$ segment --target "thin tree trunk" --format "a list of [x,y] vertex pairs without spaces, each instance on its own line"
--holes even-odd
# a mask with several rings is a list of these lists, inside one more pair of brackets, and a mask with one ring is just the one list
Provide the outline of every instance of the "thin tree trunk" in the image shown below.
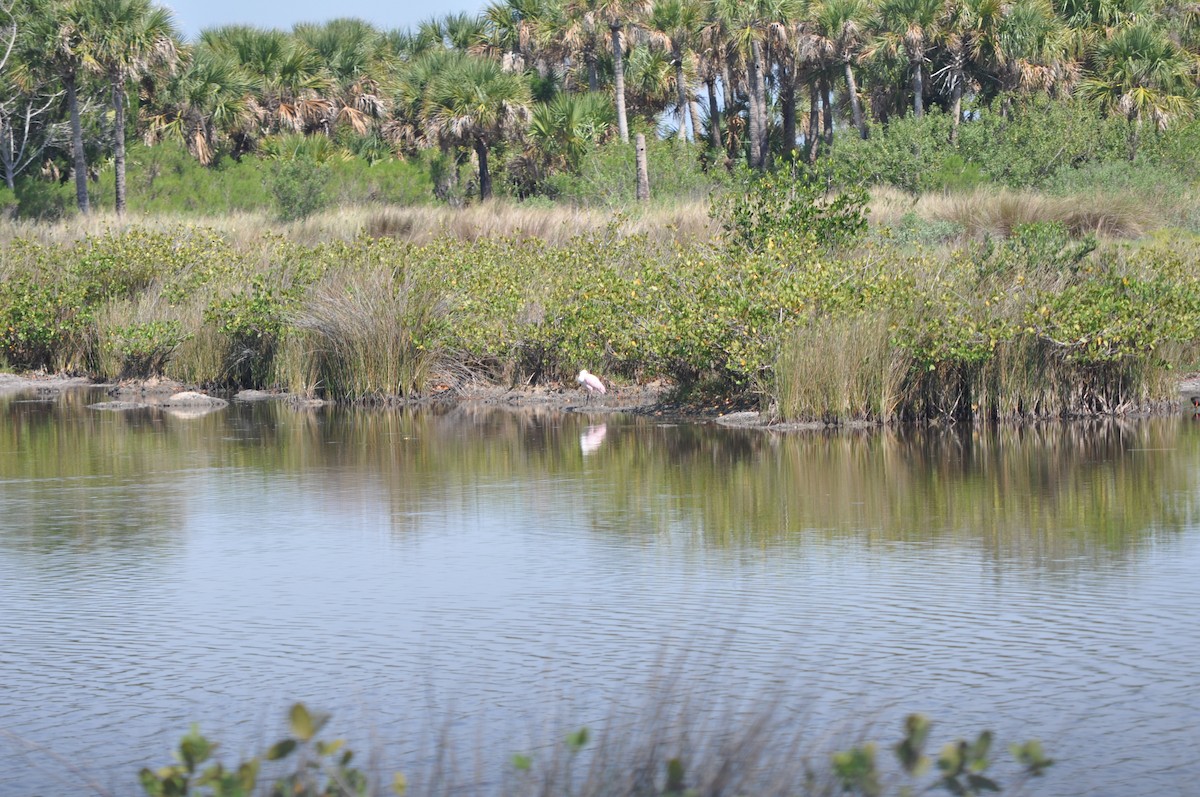
[[951,107],[952,125],[950,135],[950,142],[952,146],[957,145],[958,140],[959,126],[961,118],[962,101],[964,74],[964,53],[956,52],[952,55],[953,83],[951,94]]
[[755,38],[751,43],[751,59],[750,72],[752,79],[750,88],[754,96],[754,104],[757,115],[757,134],[752,141],[752,153],[756,148],[758,154],[752,166],[759,170],[765,170],[767,163],[769,140],[769,134],[765,86],[765,66],[761,43]]
[[15,190],[14,175],[14,167],[12,155],[14,148],[12,128],[0,117],[0,163],[3,167],[5,183],[9,190]]
[[491,198],[492,194],[492,181],[488,164],[488,147],[480,140],[476,140],[475,147],[479,164],[479,179],[480,197],[481,201]]
[[833,126],[833,115],[832,106],[831,87],[829,79],[827,75],[823,74],[820,79],[822,106],[823,129],[825,142],[828,146],[832,146],[834,133]]
[[924,114],[923,94],[924,88],[921,59],[910,59],[910,66],[912,70],[912,79],[913,101],[914,116],[921,118]]
[[125,135],[126,122],[125,93],[123,81],[114,77],[113,88],[114,121],[113,125],[114,141],[115,208],[116,212],[119,216],[124,214],[126,209],[126,158]]
[[[687,141],[687,108],[688,104],[682,57],[676,50],[673,57],[676,75],[679,127],[676,138],[681,141]],[[698,129],[693,128],[693,141],[698,134]]]
[[81,122],[79,110],[75,75],[72,74],[64,78],[70,117],[72,157],[76,188],[77,202],[80,212],[87,215],[90,211],[87,182],[87,166],[85,157]]
[[820,100],[817,80],[814,76],[809,86],[810,104],[808,125],[806,137],[808,161],[815,164],[819,151],[820,132]]
[[737,120],[732,116],[734,105],[734,94],[732,77],[727,58],[722,57],[721,64],[721,79],[725,113],[727,137],[725,141],[727,156],[731,161],[736,157],[740,144],[737,140]]
[[721,145],[720,112],[717,101],[716,92],[713,79],[706,81],[709,109],[709,126],[708,130],[710,145],[715,150],[719,149]]
[[851,107],[853,122],[863,140],[867,139],[869,135],[862,108],[857,91],[857,87],[850,59],[844,61],[845,76],[848,95]]
[[1130,118],[1127,142],[1128,148],[1128,160],[1131,162],[1135,161],[1137,152],[1139,145],[1140,119]]
[[614,21],[610,23],[610,29],[614,63],[614,77],[615,99],[619,135],[623,143],[629,143],[629,136],[625,97],[625,85],[623,61],[623,46],[621,42],[621,23]]
[[786,69],[781,71],[780,100],[782,116],[784,156],[786,162],[793,162],[797,144],[797,112],[795,71]]
[[639,133],[636,137],[635,145],[637,180],[636,196],[639,201],[647,201],[650,197],[650,193],[647,160],[646,142],[644,134]]
[[732,78],[727,60],[722,59],[721,66],[721,78],[724,106],[727,114],[734,104]]

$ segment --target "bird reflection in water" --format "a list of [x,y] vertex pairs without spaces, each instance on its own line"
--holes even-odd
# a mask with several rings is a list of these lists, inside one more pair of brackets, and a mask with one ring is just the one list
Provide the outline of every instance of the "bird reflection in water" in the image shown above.
[[580,436],[580,445],[582,454],[585,456],[595,452],[601,445],[607,433],[607,429],[606,424],[603,423],[589,426]]

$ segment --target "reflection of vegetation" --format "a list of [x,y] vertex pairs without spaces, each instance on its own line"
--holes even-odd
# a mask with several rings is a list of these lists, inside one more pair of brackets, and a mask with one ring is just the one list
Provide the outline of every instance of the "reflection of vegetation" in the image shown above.
[[[939,788],[956,795],[999,793],[1004,789],[994,770],[991,731],[984,731],[972,742],[960,739],[945,745],[935,760],[926,753],[932,723],[918,713],[906,717],[903,739],[892,747],[900,771],[891,776],[878,761],[879,747],[870,741],[830,755],[828,764],[816,763],[816,750],[804,745],[792,724],[766,711],[750,717],[728,717],[716,735],[685,710],[658,708],[635,722],[636,728],[601,734],[596,741],[586,726],[568,733],[560,744],[545,745],[541,756],[513,754],[498,790],[494,779],[461,773],[456,762],[468,760],[443,739],[422,772],[393,774],[388,783],[396,795],[444,794],[571,795],[582,797],[716,797],[721,794],[787,795],[879,797],[884,794],[912,794]],[[229,768],[213,758],[217,746],[194,728],[180,740],[175,765],[140,771],[141,785],[150,797],[201,794],[216,797],[245,797],[255,792],[263,759],[286,762],[268,793],[273,797],[362,797],[384,793],[383,784],[353,764],[354,754],[343,739],[325,741],[317,738],[329,717],[296,704],[289,711],[289,735],[269,748],[263,757],[250,757]],[[1010,784],[1015,789],[1053,764],[1036,739],[1008,747],[1019,767]]]
[[869,542],[931,542],[976,544],[998,560],[1013,557],[1042,564],[1130,549],[1154,530],[1182,528],[1197,515],[1195,463],[1200,437],[1183,418],[1019,426],[892,430],[783,437],[695,425],[665,426],[644,418],[610,417],[602,443],[585,456],[580,439],[595,418],[540,410],[511,411],[469,405],[397,410],[359,410],[343,407],[299,411],[280,404],[234,405],[227,411],[184,421],[148,409],[129,414],[85,410],[95,394],[68,391],[57,403],[18,403],[0,396],[6,422],[0,429],[0,478],[10,534],[26,534],[43,545],[58,539],[142,542],[159,539],[180,525],[188,497],[168,473],[201,466],[287,476],[319,474],[319,487],[333,504],[387,496],[395,529],[417,530],[424,514],[452,510],[475,513],[481,505],[537,516],[545,524],[584,516],[598,532],[620,539],[674,537],[719,547],[797,545],[814,536],[855,536]]

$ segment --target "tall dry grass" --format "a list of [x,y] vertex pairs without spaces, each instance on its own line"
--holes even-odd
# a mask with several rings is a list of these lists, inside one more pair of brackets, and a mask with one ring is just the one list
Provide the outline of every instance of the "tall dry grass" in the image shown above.
[[540,239],[552,245],[562,245],[576,236],[614,226],[621,234],[648,236],[651,240],[706,239],[717,231],[706,202],[694,201],[673,206],[657,205],[616,213],[602,209],[524,204],[502,200],[460,208],[441,206],[345,206],[329,209],[299,221],[284,223],[265,213],[236,213],[220,217],[199,217],[180,215],[127,215],[99,212],[51,223],[0,219],[0,244],[19,238],[50,244],[62,244],[136,228],[157,232],[172,232],[186,226],[213,229],[237,247],[259,242],[266,231],[295,243],[310,245],[336,240],[350,240],[362,234],[423,244],[445,236],[468,242],[488,238],[511,237]]
[[447,308],[438,290],[394,269],[366,271],[339,270],[325,276],[321,283],[315,286],[292,324],[297,333],[286,342],[287,351],[276,364],[279,381],[295,392],[310,392],[319,386],[332,398],[355,401],[377,401],[417,394],[429,381],[434,370],[446,364],[441,332]]
[[879,185],[871,190],[870,218],[873,224],[895,226],[905,215],[914,214],[921,219],[948,221],[961,226],[966,234],[972,236],[984,234],[1007,236],[1019,225],[1040,222],[1060,222],[1074,235],[1094,234],[1105,237],[1132,238],[1143,234],[1155,224],[1155,212],[1135,197],[1110,193],[1095,193],[1083,195],[1057,196],[1031,191],[1015,191],[1007,189],[980,189],[967,193],[930,193],[916,197],[894,188]]

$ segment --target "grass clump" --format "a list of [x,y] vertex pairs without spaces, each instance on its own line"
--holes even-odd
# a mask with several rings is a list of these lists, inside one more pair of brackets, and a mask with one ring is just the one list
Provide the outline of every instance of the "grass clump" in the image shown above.
[[[445,302],[436,289],[402,268],[365,271],[341,270],[328,273],[310,292],[290,323],[297,343],[308,355],[300,361],[314,373],[316,385],[333,398],[355,401],[375,401],[415,395],[427,386],[434,371],[445,365],[444,339],[447,316]],[[292,386],[303,385],[308,377],[284,379]]]

